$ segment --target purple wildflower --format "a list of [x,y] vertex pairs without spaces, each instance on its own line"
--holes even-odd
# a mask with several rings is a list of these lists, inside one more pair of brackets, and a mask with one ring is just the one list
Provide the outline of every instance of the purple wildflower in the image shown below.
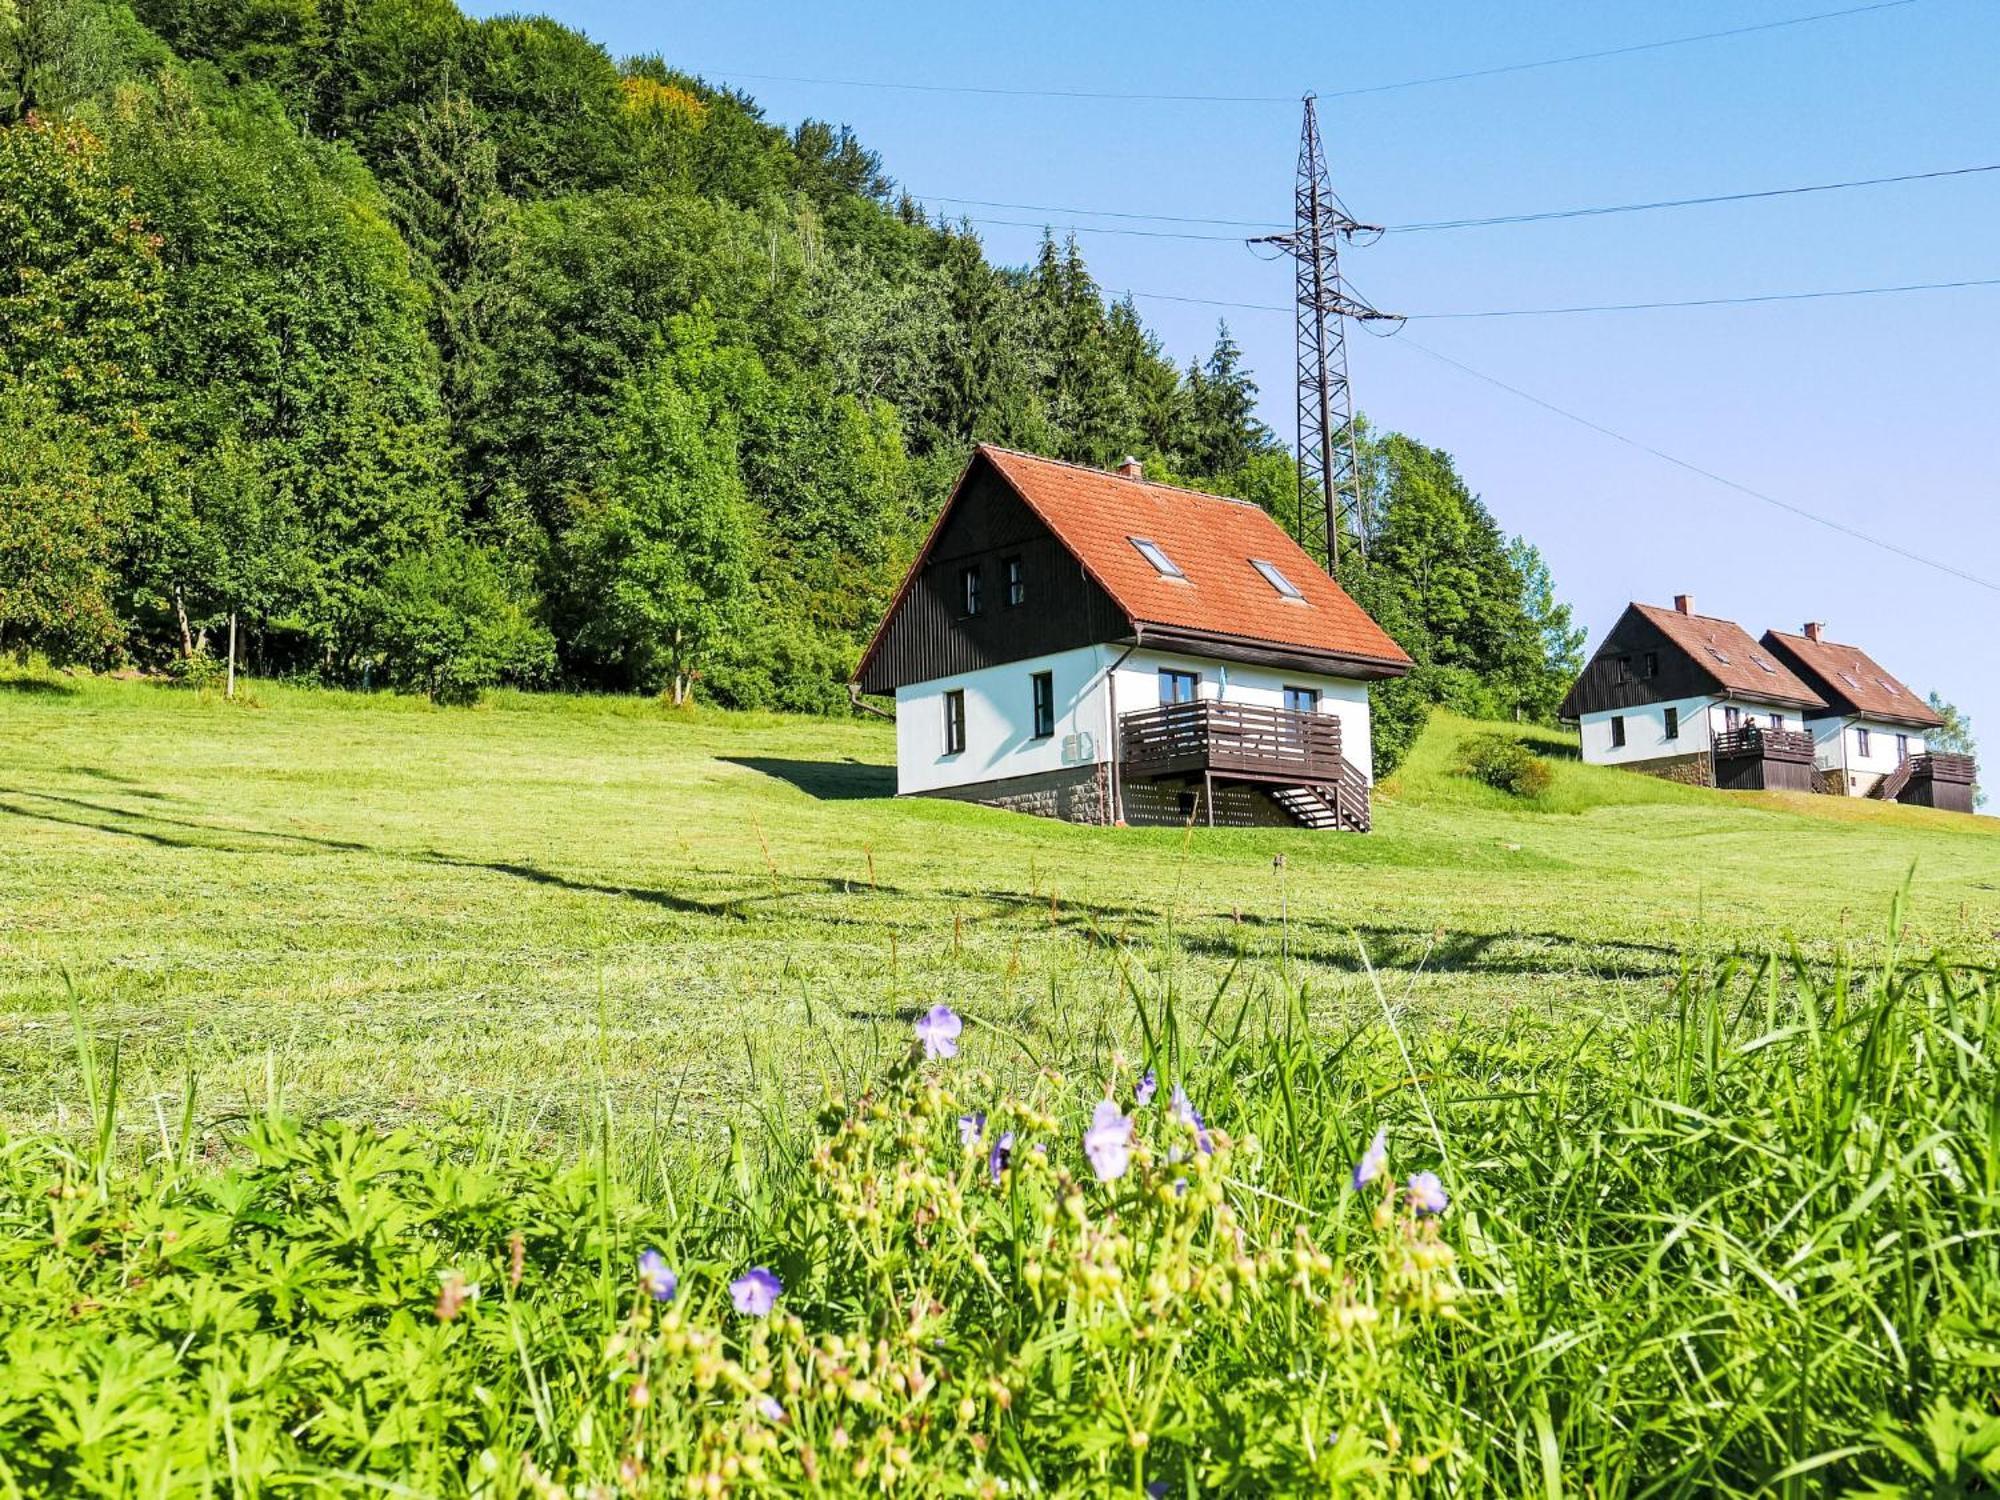
[[1448,1205],[1449,1199],[1436,1173],[1426,1171],[1413,1174],[1408,1185],[1408,1196],[1411,1207],[1419,1214],[1428,1215],[1442,1214]]
[[1096,1106],[1090,1126],[1084,1136],[1084,1148],[1099,1182],[1111,1182],[1124,1175],[1129,1165],[1133,1136],[1133,1121],[1121,1112],[1115,1100],[1103,1100]]
[[1212,1153],[1212,1140],[1199,1113],[1195,1109],[1183,1088],[1177,1084],[1171,1096],[1170,1107],[1173,1119],[1192,1128],[1195,1133],[1197,1146],[1204,1155]]
[[1135,1105],[1142,1108],[1150,1105],[1158,1086],[1156,1073],[1149,1068],[1135,1086]]
[[742,1314],[757,1317],[767,1316],[773,1309],[784,1288],[781,1279],[767,1268],[758,1265],[732,1282],[730,1288],[735,1309]]
[[1014,1131],[1007,1131],[999,1136],[994,1142],[989,1153],[989,1171],[994,1184],[998,1185],[1004,1172],[1009,1164],[1016,1137]]
[[655,1249],[648,1249],[639,1256],[637,1264],[638,1279],[641,1290],[658,1302],[672,1301],[677,1293],[678,1282],[676,1274],[666,1264],[661,1254]]
[[969,1151],[982,1138],[985,1127],[986,1119],[984,1112],[975,1112],[959,1116],[957,1121],[962,1146]]
[[773,1397],[766,1395],[758,1402],[758,1410],[769,1422],[780,1423],[785,1420],[786,1412],[782,1405]]
[[915,1024],[915,1033],[928,1059],[947,1059],[957,1056],[959,1038],[963,1028],[962,1018],[941,1002],[919,1017]]
[[1381,1178],[1387,1172],[1386,1129],[1378,1129],[1366,1150],[1353,1169],[1351,1183],[1354,1191],[1359,1192],[1369,1184]]

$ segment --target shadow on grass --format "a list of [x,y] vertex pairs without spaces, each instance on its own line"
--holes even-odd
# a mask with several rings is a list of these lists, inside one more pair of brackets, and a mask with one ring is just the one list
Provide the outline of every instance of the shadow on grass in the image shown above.
[[[518,861],[473,859],[434,849],[416,853],[388,850],[362,842],[295,833],[227,827],[51,793],[8,789],[0,794],[20,801],[0,800],[0,814],[136,839],[163,848],[241,855],[306,855],[317,852],[363,855],[420,865],[483,871],[566,891],[625,899],[684,915],[739,922],[751,920],[751,908],[807,893],[901,895],[898,890],[835,877],[787,876],[775,879],[768,888],[703,899],[662,888],[622,885],[578,879]],[[127,789],[125,796],[158,796],[141,789]],[[18,802],[31,800],[56,807],[21,806]]]
[[895,768],[851,760],[839,762],[760,757],[725,756],[718,759],[785,782],[821,801],[886,799],[895,796]]
[[72,685],[37,676],[8,674],[0,676],[0,692],[13,693],[22,695],[58,698],[75,696],[78,690]]
[[[634,902],[687,917],[742,924],[770,915],[788,920],[840,922],[861,919],[790,909],[801,898],[820,896],[908,897],[903,889],[834,876],[774,874],[768,881],[740,872],[714,872],[738,888],[705,896],[659,887],[617,884],[567,875],[519,860],[473,858],[436,849],[409,852],[314,835],[227,827],[74,797],[14,789],[0,792],[0,814],[136,839],[160,847],[241,855],[360,855],[416,865],[487,872],[549,889]],[[1541,931],[1465,932],[1426,927],[1315,921],[1294,916],[1289,924],[1293,954],[1316,966],[1358,976],[1370,966],[1383,976],[1430,972],[1526,976],[1614,969],[1624,977],[1673,974],[1681,961],[1680,950],[1664,945]],[[1057,895],[989,888],[933,891],[927,899],[967,905],[969,921],[1042,926],[1105,952],[1120,951],[1158,936],[1164,914],[1154,906],[1078,901]],[[1278,919],[1260,913],[1212,912],[1203,920],[1177,925],[1172,941],[1180,950],[1227,962],[1277,940]],[[889,909],[874,908],[869,922],[892,921]],[[121,795],[146,796],[144,788],[127,787]]]

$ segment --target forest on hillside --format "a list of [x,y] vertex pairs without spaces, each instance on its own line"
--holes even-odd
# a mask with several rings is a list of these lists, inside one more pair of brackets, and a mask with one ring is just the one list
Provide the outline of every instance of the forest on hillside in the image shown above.
[[[232,615],[254,672],[466,699],[493,682],[693,695],[726,705],[843,712],[858,650],[975,440],[1104,465],[1136,453],[1154,474],[1283,509],[1295,486],[1291,454],[1255,417],[1256,389],[1225,326],[1204,358],[1177,363],[1128,302],[1107,301],[1075,244],[1047,238],[1031,266],[994,266],[967,225],[929,220],[845,126],[769,123],[752,100],[646,56],[618,60],[578,31],[538,16],[474,20],[434,0],[0,0],[0,650],[88,666],[125,663],[199,682],[211,675]],[[1367,435],[1362,459],[1378,519],[1369,561],[1342,579],[1418,660],[1417,673],[1381,694],[1382,756],[1391,760],[1432,702],[1487,715],[1547,720],[1579,663],[1581,641],[1535,548],[1504,533],[1443,452],[1402,434]]]

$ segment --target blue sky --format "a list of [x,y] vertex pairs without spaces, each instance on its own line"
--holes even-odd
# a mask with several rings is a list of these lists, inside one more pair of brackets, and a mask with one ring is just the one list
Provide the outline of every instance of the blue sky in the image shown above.
[[[1857,0],[1634,6],[1434,4],[1367,8],[1261,4],[649,5],[630,0],[560,0],[546,8],[622,55],[643,50],[754,94],[775,122],[814,116],[853,126],[897,181],[920,195],[1229,219],[1288,218],[1299,121],[1297,103],[1159,103],[896,91],[752,75],[1041,89],[1283,97],[1316,89],[1337,191],[1360,219],[1396,223],[1742,191],[2000,162],[2000,9],[1982,0],[1914,0],[1856,15],[1563,66],[1343,98],[1336,91],[1641,43],[1847,8]],[[1817,618],[1924,691],[1939,690],[1971,713],[2000,765],[2000,594],[1819,527],[1625,446],[1425,356],[1419,343],[1609,428],[1763,492],[2000,582],[2000,463],[1994,451],[2000,287],[1759,306],[1411,324],[1399,339],[1351,338],[1357,402],[1373,421],[1449,450],[1503,525],[1539,543],[1594,642],[1629,598],[1665,603],[1677,591],[1757,632]],[[2000,171],[1940,181],[1589,220],[1389,237],[1344,259],[1356,285],[1380,307],[1409,313],[1663,300],[2000,277]],[[1258,260],[1237,241],[1079,235],[1105,289],[1284,305],[1287,267]],[[1180,360],[1205,353],[1225,315],[1262,386],[1266,420],[1291,438],[1291,318],[1140,297],[1142,312]],[[1227,229],[966,207],[976,217],[1227,234]],[[1026,261],[1040,228],[980,225],[994,259]]]

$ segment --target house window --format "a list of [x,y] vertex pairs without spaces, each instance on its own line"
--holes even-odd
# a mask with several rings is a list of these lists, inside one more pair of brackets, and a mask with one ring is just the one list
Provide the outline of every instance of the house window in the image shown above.
[[1774,730],[1782,730],[1784,727],[1783,714],[1775,712],[1769,715],[1770,728]]
[[1857,753],[1860,758],[1865,759],[1871,755],[1871,741],[1870,730],[1858,726],[1855,732]]
[[1625,718],[1621,715],[1613,715],[1610,720],[1611,748],[1618,749],[1625,747],[1626,741]]
[[1164,706],[1195,701],[1199,680],[1199,673],[1161,668],[1159,672],[1159,702]]
[[1303,593],[1272,563],[1264,560],[1250,559],[1251,566],[1285,599],[1304,603]]
[[1010,607],[1017,607],[1025,601],[1025,586],[1021,558],[1007,558],[1003,564],[1005,583],[1005,602]]
[[1052,673],[1045,671],[1034,673],[1031,678],[1032,696],[1033,738],[1040,739],[1052,737],[1055,725],[1055,709]]
[[1283,691],[1283,701],[1285,709],[1292,712],[1306,714],[1318,714],[1321,694],[1317,688],[1289,686],[1284,686]]
[[1724,706],[1725,732],[1735,733],[1741,728],[1742,720],[1741,710],[1734,706]]
[[1676,741],[1679,737],[1679,709],[1674,706],[1667,706],[1664,710],[1664,738],[1669,741]]
[[1657,651],[1648,651],[1643,654],[1642,676],[1646,679],[1652,679],[1658,675],[1659,667],[1659,657]]
[[1897,759],[1899,764],[1907,761],[1910,757],[1910,737],[1904,733],[1897,733],[1896,742]]
[[955,755],[963,752],[965,748],[965,717],[964,694],[962,690],[949,690],[944,695],[944,754]]
[[1628,655],[1620,654],[1616,660],[1616,680],[1618,684],[1625,684],[1632,681],[1632,658]]
[[981,570],[977,565],[961,569],[960,574],[961,596],[963,611],[966,616],[978,616],[982,611],[982,579]]
[[1185,579],[1185,574],[1153,540],[1134,536],[1129,538],[1132,544],[1160,575],[1173,579]]

